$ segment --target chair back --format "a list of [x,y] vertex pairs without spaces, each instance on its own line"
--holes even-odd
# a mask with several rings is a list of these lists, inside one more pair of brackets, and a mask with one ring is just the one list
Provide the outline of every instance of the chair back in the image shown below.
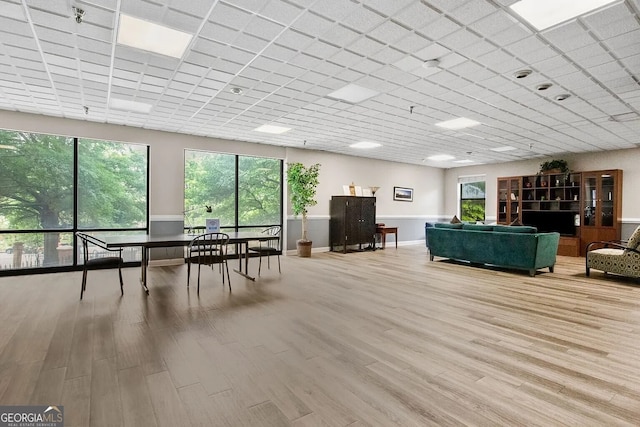
[[94,258],[110,257],[112,255],[95,256],[96,253],[106,252],[107,254],[111,253],[115,256],[121,257],[122,248],[107,248],[105,243],[99,239],[86,233],[82,232],[77,232],[75,233],[80,242],[82,250],[83,260],[83,264],[87,265],[92,258],[89,251],[90,246],[100,249],[97,251],[94,250]]
[[270,240],[265,239],[267,244],[270,248],[275,249],[279,251],[281,250],[281,226],[273,226],[263,230],[261,233],[267,236],[277,236],[279,239],[268,239]]
[[209,265],[217,263],[221,263],[225,261],[227,253],[227,249],[229,241],[229,235],[225,233],[205,233],[194,237],[188,246],[188,257],[190,262]]

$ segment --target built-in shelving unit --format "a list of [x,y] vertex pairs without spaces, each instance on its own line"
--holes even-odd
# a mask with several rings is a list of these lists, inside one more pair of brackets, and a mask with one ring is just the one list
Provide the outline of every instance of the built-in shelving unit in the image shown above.
[[561,236],[558,255],[578,256],[584,255],[586,247],[591,241],[620,239],[621,225],[621,200],[622,170],[608,170],[601,171],[542,174],[513,177],[497,178],[498,202],[497,222],[501,224],[510,224],[517,220],[523,224],[536,226],[540,232],[554,231],[559,232]]

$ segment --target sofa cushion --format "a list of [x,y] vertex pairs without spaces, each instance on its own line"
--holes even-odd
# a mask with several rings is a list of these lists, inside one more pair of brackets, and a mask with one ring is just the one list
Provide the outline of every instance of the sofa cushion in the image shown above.
[[461,227],[465,230],[486,231],[493,231],[494,227],[495,226],[480,224],[466,224],[466,223]]
[[462,223],[436,223],[435,222],[434,227],[437,228],[457,229],[462,229],[463,225]]
[[494,231],[498,232],[511,233],[537,233],[537,228],[530,226],[512,226],[498,225],[494,227]]

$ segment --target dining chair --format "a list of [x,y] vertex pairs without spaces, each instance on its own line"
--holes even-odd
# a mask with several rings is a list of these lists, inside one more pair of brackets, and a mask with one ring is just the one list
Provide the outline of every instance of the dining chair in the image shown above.
[[[88,234],[80,232],[75,233],[81,243],[83,256],[83,274],[82,278],[80,299],[82,300],[84,291],[86,290],[87,274],[88,270],[93,269],[113,268],[117,267],[119,275],[121,294],[123,296],[123,280],[121,267],[123,263],[122,248],[107,248],[104,242]],[[89,247],[93,247],[93,253],[89,252]]]
[[272,226],[262,231],[262,234],[266,236],[277,236],[279,239],[268,239],[266,238],[257,240],[258,244],[257,246],[251,246],[247,249],[251,252],[255,252],[259,254],[259,267],[258,276],[260,276],[262,259],[263,255],[267,257],[268,268],[270,269],[270,255],[277,255],[279,272],[281,273],[280,259],[281,249],[281,226]]
[[198,284],[197,291],[199,295],[201,265],[205,265],[213,267],[214,264],[219,264],[221,269],[223,285],[225,281],[224,275],[226,271],[229,290],[231,290],[230,280],[227,259],[227,249],[229,241],[229,235],[225,233],[205,233],[194,237],[187,247],[187,286],[189,286],[191,269],[191,264],[198,264]]

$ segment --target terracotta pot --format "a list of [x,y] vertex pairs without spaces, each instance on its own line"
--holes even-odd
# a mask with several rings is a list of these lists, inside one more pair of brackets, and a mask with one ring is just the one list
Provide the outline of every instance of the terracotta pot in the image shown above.
[[298,240],[296,241],[297,249],[297,255],[300,257],[311,257],[312,241],[308,241]]

